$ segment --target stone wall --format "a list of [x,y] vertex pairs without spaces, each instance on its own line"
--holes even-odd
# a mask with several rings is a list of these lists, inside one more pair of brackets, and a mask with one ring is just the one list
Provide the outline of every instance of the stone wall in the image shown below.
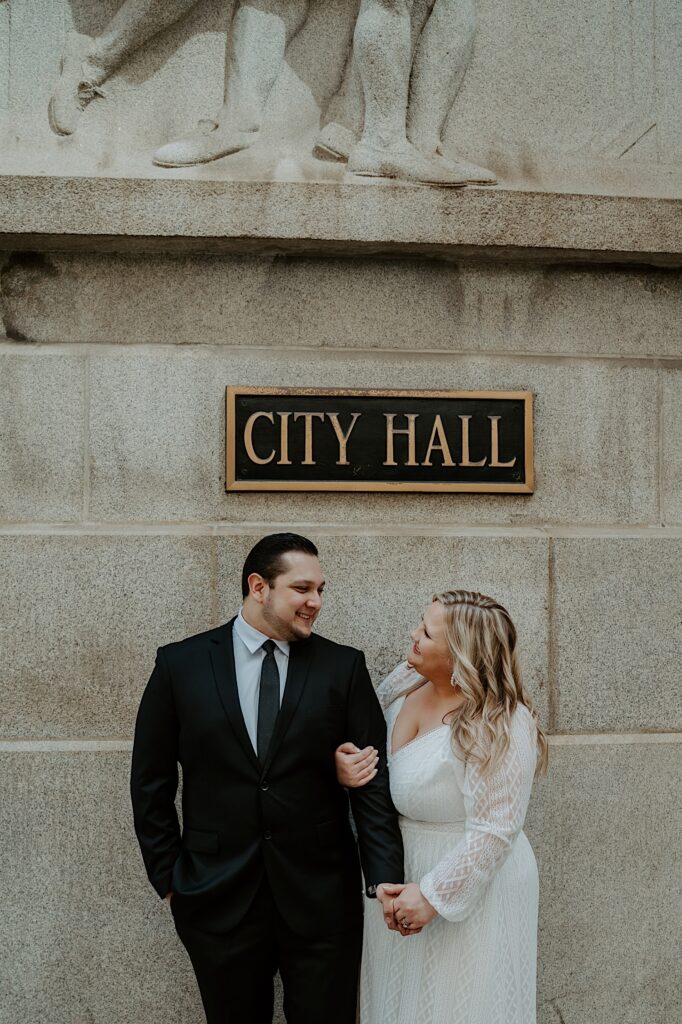
[[[0,958],[1,1024],[191,1024],[200,1018],[194,981],[166,910],[146,882],[131,826],[127,786],[132,721],[158,645],[217,624],[237,608],[239,567],[253,539],[282,525],[308,533],[317,541],[330,585],[319,631],[363,647],[376,682],[404,652],[407,631],[434,590],[452,586],[479,588],[507,602],[520,629],[525,675],[552,735],[551,770],[534,795],[527,828],[540,864],[539,1023],[553,1024],[669,1024],[681,1014],[679,985],[682,695],[678,676],[682,635],[682,273],[679,269],[312,256],[143,256],[37,253],[5,256],[1,281],[5,338],[0,345],[0,552],[4,597],[0,628],[0,828],[5,840]],[[537,491],[533,496],[224,493],[224,387],[229,384],[532,389],[535,393]]]

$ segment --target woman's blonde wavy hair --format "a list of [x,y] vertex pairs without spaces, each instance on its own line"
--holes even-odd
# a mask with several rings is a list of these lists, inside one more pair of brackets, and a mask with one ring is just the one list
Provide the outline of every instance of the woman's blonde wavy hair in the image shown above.
[[433,596],[445,609],[445,634],[453,660],[453,682],[463,694],[465,701],[452,720],[451,727],[454,746],[468,759],[476,761],[486,772],[494,769],[509,748],[511,720],[517,705],[524,705],[530,712],[536,725],[538,756],[536,775],[546,770],[548,759],[548,745],[530,696],[524,688],[516,651],[517,636],[515,627],[507,610],[493,599],[477,592],[453,589]]

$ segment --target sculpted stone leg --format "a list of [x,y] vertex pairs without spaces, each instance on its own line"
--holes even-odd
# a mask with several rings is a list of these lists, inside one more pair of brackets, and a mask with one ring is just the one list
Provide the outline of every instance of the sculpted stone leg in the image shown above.
[[309,0],[247,0],[237,8],[228,37],[226,60],[226,77],[225,100],[212,131],[164,145],[154,155],[154,163],[162,166],[179,167],[212,161],[248,147],[257,139],[262,123],[265,105],[280,71],[287,45],[304,24],[307,17]]
[[321,159],[347,161],[351,151],[362,133],[364,113],[364,99],[362,83],[352,46],[344,70],[341,86],[330,102],[326,112],[326,121],[316,137],[312,154]]
[[[475,0],[437,0],[430,15],[424,26],[417,44],[412,71],[407,119],[407,133],[410,140],[422,153],[445,160],[441,153],[441,138],[446,121],[461,86],[472,56],[476,24]],[[464,176],[469,183],[496,184],[495,174],[486,169],[458,160],[446,162],[449,166]]]
[[354,50],[363,85],[365,113],[362,137],[350,156],[347,170],[358,175],[399,178],[403,180],[442,185],[464,185],[467,181],[437,158],[424,156],[407,138],[406,122],[409,83],[412,61],[411,20],[412,0],[362,0],[354,37]]
[[[411,16],[412,65],[407,113],[407,138],[426,156],[445,161],[440,148],[443,129],[470,62],[476,26],[474,0],[415,0]],[[326,122],[318,134],[313,153],[320,158],[346,161],[362,132],[364,99],[357,61],[352,50],[346,65],[341,86],[329,105]],[[446,162],[451,174],[466,178],[468,183],[493,184],[497,181],[490,170],[459,160]]]
[[[364,118],[364,98],[362,82],[354,53],[352,46],[345,66],[341,86],[330,102],[326,112],[326,120],[315,141],[313,153],[319,158],[342,161],[347,161],[354,146],[361,136]],[[415,0],[411,14],[411,48],[413,55],[423,27],[430,13],[434,0]]]
[[156,34],[180,19],[196,4],[198,0],[126,0],[100,36],[94,37],[71,32],[67,37],[60,65],[60,75],[50,100],[48,114],[51,127],[58,135],[70,135],[76,130],[81,113],[95,97],[103,95],[101,87],[108,77],[128,58]]

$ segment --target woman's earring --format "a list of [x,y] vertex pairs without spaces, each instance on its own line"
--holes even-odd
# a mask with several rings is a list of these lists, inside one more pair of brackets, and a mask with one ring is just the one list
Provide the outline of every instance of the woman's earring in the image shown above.
[[451,676],[450,683],[453,688],[457,688],[457,684],[455,676],[454,670]]

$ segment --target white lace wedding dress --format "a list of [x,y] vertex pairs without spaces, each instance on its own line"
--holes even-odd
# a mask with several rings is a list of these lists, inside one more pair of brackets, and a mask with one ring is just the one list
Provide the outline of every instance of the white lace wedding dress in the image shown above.
[[535,1024],[536,952],[538,901],[538,876],[534,854],[522,829],[536,765],[535,727],[531,714],[522,706],[514,712],[510,747],[501,764],[487,777],[475,765],[466,765],[452,753],[450,726],[444,725],[417,737],[391,755],[393,726],[407,693],[424,681],[404,663],[388,676],[378,691],[387,720],[387,743],[392,798],[399,813],[405,852],[405,879],[417,883],[439,914],[419,935],[407,937],[387,931],[378,902],[366,900],[365,925],[360,994],[360,1024]]

